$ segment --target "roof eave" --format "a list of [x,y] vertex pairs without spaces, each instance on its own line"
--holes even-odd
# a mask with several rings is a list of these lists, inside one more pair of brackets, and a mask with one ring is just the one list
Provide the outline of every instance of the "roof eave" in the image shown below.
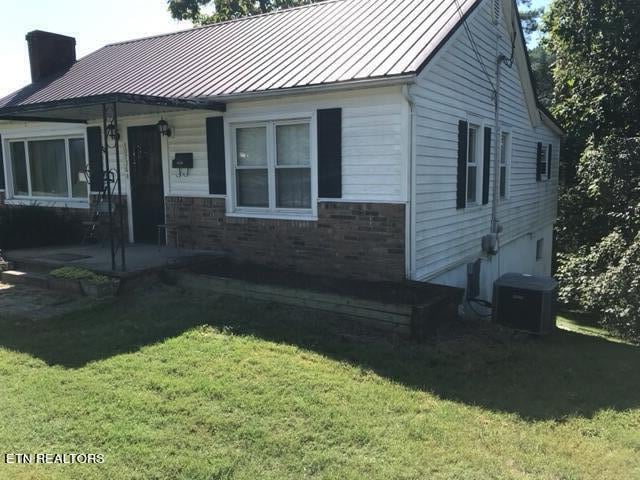
[[160,97],[120,93],[111,93],[107,94],[84,97],[79,97],[47,102],[5,107],[0,107],[0,119],[13,117],[29,115],[34,115],[77,107],[84,107],[112,103],[121,103],[158,106],[159,107],[193,109],[223,111],[227,110],[225,104],[212,99],[191,99]]
[[568,136],[566,131],[553,116],[544,106],[540,105],[538,106],[542,122],[545,125],[557,134],[563,137]]
[[346,81],[286,88],[280,89],[245,92],[202,98],[211,99],[226,104],[235,101],[251,100],[269,97],[273,97],[297,95],[312,93],[325,93],[345,91],[367,88],[385,87],[408,84],[414,81],[416,77],[416,72],[407,73],[391,76]]

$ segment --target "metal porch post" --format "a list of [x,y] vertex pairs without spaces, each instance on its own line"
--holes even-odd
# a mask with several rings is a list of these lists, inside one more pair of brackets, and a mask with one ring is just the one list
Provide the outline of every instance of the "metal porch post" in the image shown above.
[[[125,237],[124,224],[124,212],[122,196],[121,175],[119,141],[116,141],[115,149],[118,195],[119,217],[120,240],[121,258],[121,268],[123,272],[126,271]],[[113,102],[113,120],[116,132],[119,132],[118,122],[117,102]]]
[[111,191],[111,178],[109,166],[109,156],[108,152],[109,148],[108,144],[107,121],[107,104],[103,104],[103,128],[104,144],[103,149],[105,157],[106,168],[105,173],[107,193],[109,224],[110,242],[111,254],[112,270],[116,271],[116,253],[114,241],[114,232]]

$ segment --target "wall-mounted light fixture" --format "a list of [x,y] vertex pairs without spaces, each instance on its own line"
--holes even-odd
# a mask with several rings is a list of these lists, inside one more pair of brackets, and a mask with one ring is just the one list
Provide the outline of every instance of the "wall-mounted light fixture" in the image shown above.
[[162,137],[163,136],[170,137],[172,133],[171,129],[168,124],[164,119],[161,119],[157,124],[158,129]]

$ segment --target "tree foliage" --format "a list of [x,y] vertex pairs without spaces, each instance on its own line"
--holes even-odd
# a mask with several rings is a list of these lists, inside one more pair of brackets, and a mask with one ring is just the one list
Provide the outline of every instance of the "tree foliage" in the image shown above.
[[529,50],[529,54],[531,62],[531,66],[537,93],[539,99],[544,106],[548,108],[552,107],[554,85],[552,72],[555,59],[554,53],[550,52],[543,41],[534,48]]
[[562,298],[583,308],[600,313],[606,326],[620,334],[640,340],[640,114],[640,25],[640,3],[635,0],[555,0],[545,20],[547,37],[545,45],[555,57],[554,72],[553,112],[567,130],[569,136],[562,156],[575,176],[561,196],[561,211],[558,229],[558,246],[561,253],[558,274],[563,283]]
[[168,0],[168,4],[169,10],[173,18],[180,20],[190,20],[196,25],[205,25],[252,15],[267,13],[271,11],[289,8],[317,2],[323,0],[261,0],[257,1],[253,0]]
[[[553,85],[552,68],[554,60],[554,56],[546,46],[543,40],[536,44],[533,48],[529,48],[529,53],[536,91],[539,99],[544,106],[548,108],[551,106],[553,93]],[[532,0],[518,0],[519,12],[521,18],[523,30],[528,44],[532,44],[533,36],[542,32],[544,23],[543,18],[544,8],[532,8]]]
[[523,29],[528,40],[531,36],[531,35],[539,31],[541,27],[540,22],[540,18],[544,11],[544,8],[532,8],[532,0],[518,0],[519,12],[521,19]]

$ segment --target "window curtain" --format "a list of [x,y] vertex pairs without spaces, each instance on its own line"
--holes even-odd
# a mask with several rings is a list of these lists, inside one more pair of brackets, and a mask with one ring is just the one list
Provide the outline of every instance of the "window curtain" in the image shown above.
[[28,186],[28,179],[26,163],[26,156],[24,144],[23,142],[15,142],[10,144],[13,184],[14,194],[20,196],[25,196],[29,195]]
[[[277,168],[276,175],[277,208],[311,208],[311,199],[310,142],[310,128],[308,124],[278,125],[276,131],[277,165],[284,168]],[[303,166],[308,168],[291,168],[289,167]]]
[[66,159],[65,140],[29,141],[29,159],[32,189],[32,196],[49,197],[69,197],[67,180]]
[[69,139],[69,149],[71,176],[72,194],[73,198],[88,198],[88,186],[89,176],[85,153],[85,143],[83,139]]

